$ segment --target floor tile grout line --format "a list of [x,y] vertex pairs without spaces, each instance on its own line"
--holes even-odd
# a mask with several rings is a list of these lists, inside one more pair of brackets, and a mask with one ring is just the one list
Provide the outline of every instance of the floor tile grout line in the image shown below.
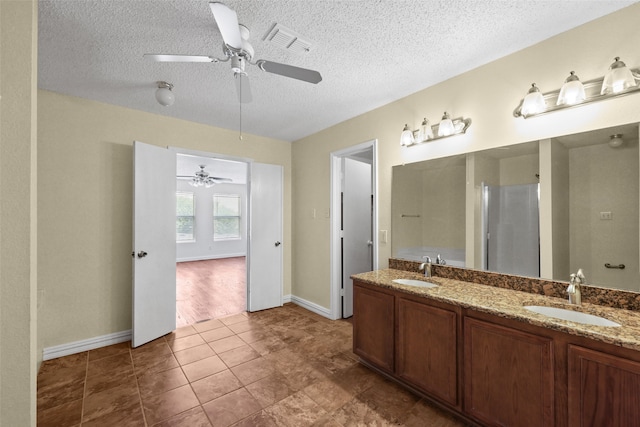
[[138,397],[138,399],[143,418],[144,423],[145,427],[149,425],[148,424],[143,401],[142,399],[142,395],[139,382],[138,375],[136,372],[135,365],[133,358],[133,355],[131,347],[129,349],[129,353],[131,360],[133,370],[133,374],[136,382],[136,386]]

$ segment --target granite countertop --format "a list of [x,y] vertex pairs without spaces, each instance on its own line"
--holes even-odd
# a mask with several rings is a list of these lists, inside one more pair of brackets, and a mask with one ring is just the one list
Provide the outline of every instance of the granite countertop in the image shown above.
[[[566,299],[552,297],[439,277],[426,278],[423,274],[393,269],[385,269],[353,275],[352,278],[381,287],[399,291],[474,310],[521,321],[531,324],[640,351],[640,312],[584,303],[580,306],[570,305]],[[525,305],[538,305],[570,309],[602,317],[620,324],[620,327],[609,327],[589,325],[553,318],[532,312],[524,308]],[[426,288],[397,284],[391,281],[400,278],[428,281],[440,286],[432,288]]]

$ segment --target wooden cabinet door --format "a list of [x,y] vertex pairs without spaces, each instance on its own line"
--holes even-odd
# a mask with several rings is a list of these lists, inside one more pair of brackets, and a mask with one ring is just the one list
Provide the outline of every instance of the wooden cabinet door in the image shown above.
[[553,349],[551,339],[467,317],[464,317],[464,411],[476,418],[484,424],[494,426],[528,427],[533,426],[552,426],[554,422],[553,402],[554,398]]
[[640,425],[640,363],[638,362],[589,349],[569,344],[568,357],[568,378],[569,426],[576,426],[585,427],[589,426],[598,427],[616,426],[623,427]]
[[437,397],[452,405],[457,405],[457,314],[453,311],[432,306],[402,298],[398,298],[398,321],[396,371],[398,376],[430,395]]
[[365,360],[390,373],[394,372],[394,312],[395,298],[393,294],[376,291],[363,286],[354,280],[353,345],[353,352]]

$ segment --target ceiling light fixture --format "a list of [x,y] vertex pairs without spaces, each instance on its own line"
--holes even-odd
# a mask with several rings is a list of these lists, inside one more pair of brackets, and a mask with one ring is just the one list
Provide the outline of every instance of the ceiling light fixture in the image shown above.
[[156,83],[158,87],[155,93],[155,96],[158,103],[164,106],[170,106],[174,104],[175,99],[174,95],[172,91],[173,85],[170,83],[164,81],[160,81]]
[[626,64],[616,57],[610,67],[605,76],[582,83],[572,70],[561,89],[542,94],[534,82],[526,95],[514,111],[514,116],[526,118],[559,110],[628,94],[640,92],[640,71],[627,68]]
[[461,117],[451,119],[449,114],[445,112],[440,122],[435,125],[430,125],[428,120],[424,118],[419,129],[411,130],[406,123],[401,134],[400,143],[401,146],[409,146],[427,142],[451,136],[459,135],[465,133],[473,121],[469,118],[465,119]]
[[623,135],[621,134],[614,134],[610,136],[609,146],[613,148],[617,148],[624,144],[624,140],[622,139]]
[[206,188],[211,188],[217,183],[215,179],[209,176],[210,175],[208,172],[204,171],[205,165],[200,165],[200,170],[195,172],[195,176],[189,181],[189,184],[194,187],[199,187],[203,186]]

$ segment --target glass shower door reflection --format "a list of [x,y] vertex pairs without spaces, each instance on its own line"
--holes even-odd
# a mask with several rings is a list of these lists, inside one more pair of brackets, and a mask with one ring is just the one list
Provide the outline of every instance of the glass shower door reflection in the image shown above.
[[483,184],[483,200],[484,227],[486,234],[484,253],[485,255],[484,266],[486,270],[535,277],[540,277],[539,228],[539,184],[514,185],[506,186],[491,186]]

